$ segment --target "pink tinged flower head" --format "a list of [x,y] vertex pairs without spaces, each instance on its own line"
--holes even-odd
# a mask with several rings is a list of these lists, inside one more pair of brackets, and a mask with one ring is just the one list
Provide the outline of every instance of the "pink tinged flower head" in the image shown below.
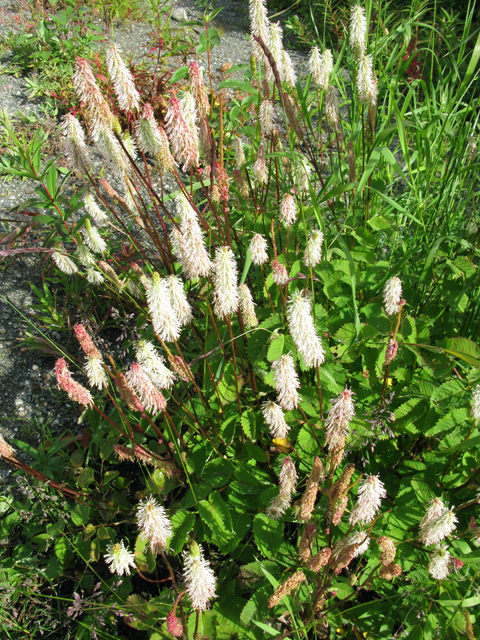
[[[185,114],[181,104],[177,97],[173,95],[168,104],[165,120],[168,136],[172,144],[174,155],[179,164],[183,163],[182,170],[185,171],[191,167],[197,165],[199,161],[198,132],[194,121],[192,129],[186,119],[193,120],[192,113]],[[190,107],[189,100],[187,106]]]
[[268,244],[266,239],[262,235],[257,233],[252,238],[249,247],[252,263],[258,265],[264,264],[269,261],[268,250]]
[[129,161],[118,141],[110,129],[104,128],[103,127],[98,130],[97,140],[98,147],[109,167],[118,179],[123,179],[129,168]]
[[193,609],[197,611],[203,611],[209,606],[210,600],[216,597],[215,591],[216,587],[216,577],[208,561],[204,558],[202,546],[194,542],[191,543],[189,551],[185,553],[184,568],[183,576],[184,576],[185,587]]
[[161,278],[159,274],[155,272],[152,277],[152,282],[150,290],[146,292],[149,313],[152,320],[154,330],[161,340],[170,341],[174,341],[179,338],[181,330],[181,325],[171,305],[168,280]]
[[452,533],[456,528],[456,524],[458,522],[453,509],[446,509],[434,518],[430,519],[424,525],[420,527],[420,534],[419,539],[427,546],[439,543]]
[[[184,194],[179,194],[175,200],[177,211],[180,218],[180,228],[181,238],[177,233],[174,239],[174,248],[176,257],[178,258],[188,278],[201,277],[208,276],[212,268],[212,264],[205,246],[205,242],[199,222],[197,214],[187,199]],[[176,248],[175,243],[179,244]]]
[[303,359],[305,366],[309,367],[321,365],[324,361],[325,355],[320,336],[317,333],[314,323],[312,313],[312,301],[310,296],[305,296],[299,291],[294,291],[290,297],[287,312],[287,316],[289,331],[297,349]]
[[480,421],[480,383],[473,390],[470,408],[472,420],[476,421]]
[[[269,23],[265,0],[249,0],[250,29],[252,34],[262,38],[263,42],[267,45],[269,37]],[[263,59],[264,54],[262,48],[252,39],[252,45],[253,55],[258,59]]]
[[438,544],[430,557],[428,568],[428,572],[435,580],[441,580],[446,579],[450,571],[450,559],[451,557],[446,544]]
[[94,141],[97,141],[101,130],[109,129],[114,126],[114,117],[108,105],[105,100],[101,91],[97,85],[89,63],[87,60],[77,57],[75,67],[75,72],[73,78],[74,88],[77,95],[85,104],[88,109],[88,114],[90,117],[90,132]]
[[371,475],[361,481],[358,493],[357,501],[350,515],[349,522],[354,527],[357,523],[366,524],[373,520],[381,505],[381,500],[386,497],[386,492],[383,484],[378,477],[379,476]]
[[172,526],[165,509],[162,505],[158,504],[154,498],[151,497],[140,502],[137,508],[137,525],[140,530],[142,538],[148,541],[150,549],[155,555],[166,550],[168,540],[172,535]]
[[180,620],[175,614],[173,610],[168,613],[167,618],[167,632],[171,634],[172,636],[176,637],[180,637],[183,633],[183,628]]
[[282,200],[280,207],[280,219],[288,229],[296,220],[297,215],[297,211],[295,199],[293,195],[287,193],[283,195]]
[[193,318],[192,309],[187,299],[183,282],[181,280],[178,276],[170,275],[168,279],[170,294],[170,300],[172,308],[179,321],[181,326],[188,324]]
[[258,149],[258,156],[256,161],[253,166],[253,174],[256,185],[263,185],[267,183],[268,179],[268,174],[266,161],[264,157],[264,147],[260,146]]
[[202,117],[208,113],[210,108],[206,89],[203,80],[202,73],[197,63],[194,60],[189,67],[189,76],[190,80],[189,84],[190,90],[195,99],[196,106],[199,116]]
[[315,267],[321,261],[322,257],[322,249],[324,236],[321,230],[312,230],[309,234],[306,248],[304,254],[303,259],[303,263],[308,267]]
[[228,202],[229,198],[229,177],[225,169],[217,162],[215,162],[215,183],[218,188],[219,192],[219,200],[221,201]]
[[283,439],[286,438],[290,429],[286,422],[283,411],[279,405],[271,401],[267,401],[262,406],[262,414],[273,438],[279,438]]
[[64,148],[70,167],[75,170],[81,172],[90,167],[91,161],[86,144],[84,131],[82,126],[78,119],[71,114],[68,114],[63,117],[61,127],[64,137]]
[[160,149],[161,143],[159,129],[154,117],[153,110],[150,104],[145,104],[143,107],[142,116],[134,123],[135,138],[139,149],[144,153],[148,153],[153,156],[156,156]]
[[283,286],[287,283],[289,279],[287,270],[285,266],[278,262],[278,260],[274,260],[272,263],[272,276],[275,283],[279,286]]
[[373,57],[365,55],[358,60],[358,70],[356,79],[359,98],[363,104],[368,105],[375,106],[377,101],[377,81],[373,69]]
[[349,424],[355,415],[353,396],[353,392],[346,387],[345,390],[335,399],[331,401],[332,405],[329,411],[328,416],[325,422],[326,438],[326,442],[332,450],[335,449],[339,441],[348,434]]
[[289,54],[284,50],[282,50],[282,58],[283,76],[282,80],[284,80],[288,87],[293,88],[295,85],[297,80],[295,72],[291,58]]
[[242,138],[238,137],[233,140],[233,145],[235,156],[235,167],[238,171],[242,168],[246,161],[244,151]]
[[100,353],[85,329],[80,323],[74,326],[75,334],[87,358],[87,361],[84,368],[89,381],[89,384],[100,389],[103,387],[108,385],[108,378],[103,365],[103,360]]
[[84,203],[85,209],[89,216],[93,219],[97,226],[102,227],[108,223],[109,219],[106,213],[100,208],[95,199],[91,194],[86,194],[83,199]]
[[135,87],[133,76],[124,63],[115,44],[113,44],[107,49],[106,56],[106,62],[109,75],[113,83],[115,92],[117,96],[120,108],[124,111],[131,112],[138,111],[140,97],[138,92]]
[[121,576],[126,575],[130,575],[130,568],[135,566],[135,554],[126,548],[123,540],[119,543],[109,544],[106,549],[107,553],[104,554],[104,558],[109,567],[110,572]]
[[387,348],[385,355],[385,364],[387,365],[391,363],[395,358],[397,354],[398,348],[398,343],[396,340],[390,339]]
[[421,521],[419,525],[421,529],[427,525],[430,522],[439,516],[447,510],[447,509],[443,502],[440,498],[435,497],[435,498],[431,500]]
[[[269,32],[268,41],[266,41],[268,48],[273,57],[281,80],[283,80],[284,73],[283,64],[283,55],[282,57],[283,49],[283,31],[279,22],[274,22],[269,25]],[[266,81],[274,80],[274,76],[273,71],[269,62],[267,62],[265,72]]]
[[294,358],[289,354],[283,354],[278,361],[272,362],[272,367],[274,375],[274,382],[277,393],[277,399],[280,406],[286,411],[290,411],[297,408],[299,400],[297,389],[301,386],[295,368]]
[[396,276],[387,281],[383,289],[385,310],[388,315],[393,315],[399,312],[401,308],[402,292],[402,281]]
[[213,266],[214,304],[214,312],[220,318],[224,318],[237,311],[239,304],[239,300],[237,280],[237,269],[234,255],[232,249],[227,246],[217,248]]
[[325,108],[327,123],[334,131],[338,131],[340,128],[340,117],[338,97],[338,93],[336,87],[330,85],[326,90],[325,103]]
[[129,384],[138,395],[145,410],[149,411],[156,414],[165,410],[166,406],[166,401],[164,397],[154,385],[147,372],[140,364],[133,363],[126,374],[126,378]]
[[143,413],[144,407],[132,386],[131,386],[126,377],[123,373],[118,372],[114,377],[114,381],[121,398],[131,410]]
[[169,389],[173,386],[176,375],[165,366],[163,358],[160,356],[152,343],[145,340],[140,340],[137,345],[136,350],[136,358],[139,365],[145,369],[155,386],[160,389]]
[[350,37],[350,45],[355,57],[357,60],[365,54],[367,43],[367,24],[365,14],[365,9],[359,5],[354,5],[351,10],[350,31],[349,35]]
[[84,406],[92,406],[94,402],[90,392],[72,378],[67,366],[66,362],[62,357],[56,361],[55,368],[56,379],[59,387],[65,391],[70,399]]
[[238,289],[240,308],[244,324],[246,329],[251,329],[258,325],[258,320],[255,311],[255,305],[250,290],[246,284],[241,284]]
[[12,459],[15,457],[16,453],[12,446],[8,444],[0,434],[0,458],[3,458]]
[[58,247],[62,251],[56,251],[58,250],[52,252],[52,258],[59,270],[68,275],[73,275],[79,271],[76,265],[64,252],[63,247]]

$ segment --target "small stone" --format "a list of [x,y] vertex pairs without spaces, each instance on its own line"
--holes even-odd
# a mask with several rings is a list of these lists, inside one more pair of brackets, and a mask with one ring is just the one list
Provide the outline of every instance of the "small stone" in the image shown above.
[[188,20],[187,14],[185,9],[181,8],[178,8],[173,11],[172,15],[172,19],[178,22],[183,22]]
[[10,319],[10,314],[6,313],[5,314],[4,313],[2,317],[5,321],[6,320]]
[[0,328],[0,335],[4,335],[6,332],[5,328],[1,327]]
[[32,367],[33,372],[34,371],[38,371],[39,370],[39,366],[36,364],[35,363]]

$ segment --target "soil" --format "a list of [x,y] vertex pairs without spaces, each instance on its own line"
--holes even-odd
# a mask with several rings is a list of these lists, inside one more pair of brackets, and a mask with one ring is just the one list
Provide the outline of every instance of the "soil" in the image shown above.
[[[65,394],[57,389],[53,369],[55,358],[47,353],[26,348],[30,344],[23,342],[29,333],[44,340],[75,355],[79,355],[78,346],[69,327],[49,328],[36,317],[35,305],[37,301],[31,284],[43,291],[44,284],[53,292],[56,285],[46,279],[48,263],[39,253],[0,258],[0,435],[17,447],[16,439],[36,446],[42,440],[55,438],[64,433],[78,433],[82,427],[78,423],[78,407],[69,401]],[[46,149],[50,156],[63,157],[57,119],[45,117],[41,101],[30,100],[28,96],[27,76],[9,74],[11,52],[8,48],[8,35],[11,30],[16,34],[23,33],[33,20],[26,0],[0,0],[0,106],[12,121],[17,133],[24,133],[29,140],[40,126],[51,134]],[[251,47],[247,37],[249,25],[247,1],[223,1],[216,6],[224,7],[213,23],[221,36],[221,43],[211,51],[212,80],[215,87],[225,76],[225,69],[232,65],[249,63]],[[115,38],[124,58],[137,63],[151,47],[154,40],[152,25],[146,17],[142,20],[128,20],[114,22]],[[15,178],[9,181],[0,181],[0,234],[11,231],[16,226],[26,225],[26,217],[13,209],[32,196],[34,187],[30,182]],[[174,5],[175,16],[192,21],[197,20],[203,11],[193,2],[182,2]],[[306,59],[303,53],[290,51],[298,75],[306,72]],[[9,482],[11,470],[0,462],[0,483]],[[34,246],[37,239],[31,232],[27,239],[28,246]],[[96,156],[95,165],[99,171],[102,165],[101,158]],[[181,21],[172,20],[172,26],[183,29]],[[201,54],[202,64],[207,67],[206,54]],[[75,378],[85,383],[80,372]],[[115,350],[121,348],[113,343],[110,348]],[[166,183],[167,192],[174,187]],[[198,33],[202,28],[193,26]],[[0,244],[0,250],[5,248],[5,244]]]

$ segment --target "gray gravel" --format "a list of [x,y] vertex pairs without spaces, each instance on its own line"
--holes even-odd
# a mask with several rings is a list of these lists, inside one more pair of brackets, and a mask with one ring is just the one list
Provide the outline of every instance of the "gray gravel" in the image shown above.
[[[78,407],[68,401],[64,393],[57,390],[53,373],[54,357],[35,351],[21,350],[25,345],[20,342],[27,332],[35,333],[28,320],[33,318],[35,301],[29,282],[43,289],[41,262],[37,254],[0,260],[0,433],[7,439],[15,438],[26,441],[34,446],[43,438],[65,432],[76,432],[81,428],[78,424]],[[248,2],[222,1],[224,8],[214,23],[221,34],[221,45],[212,49],[211,60],[213,80],[216,86],[224,77],[220,69],[225,63],[248,64],[250,57],[250,45],[247,39],[248,25]],[[0,54],[0,106],[11,116],[39,113],[40,105],[29,100],[24,78],[2,73],[8,63],[9,52],[3,49]],[[115,25],[116,41],[125,56],[137,61],[150,49],[152,28],[148,21]],[[0,233],[13,227],[2,224],[3,219],[25,221],[24,217],[11,212],[12,207],[19,204],[32,194],[32,184],[15,179],[9,182],[0,182]],[[0,0],[0,40],[12,29],[18,33],[23,29],[29,17],[16,0]],[[78,347],[69,330],[56,332],[42,329],[43,333],[54,343],[78,355]],[[201,14],[192,1],[176,4],[176,17],[181,18],[183,9],[188,20],[195,20]],[[290,52],[298,74],[304,73],[306,60],[302,53]],[[0,466],[0,483],[8,477],[11,470]],[[55,140],[56,123],[49,123],[42,120],[42,126],[50,126]],[[172,27],[182,28],[180,22],[172,21]],[[101,158],[96,158],[97,169],[101,167]],[[207,65],[206,54],[202,54],[203,65]],[[167,193],[174,186],[166,184]]]

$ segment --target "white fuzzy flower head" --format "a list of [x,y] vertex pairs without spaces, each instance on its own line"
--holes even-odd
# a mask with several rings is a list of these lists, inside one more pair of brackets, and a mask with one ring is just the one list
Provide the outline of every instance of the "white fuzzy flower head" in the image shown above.
[[262,414],[273,438],[286,438],[289,430],[289,428],[285,420],[284,414],[280,406],[271,401],[267,401],[262,406]]
[[258,156],[256,161],[253,166],[253,174],[256,185],[263,185],[267,183],[268,179],[268,174],[266,161],[263,155],[264,151],[263,145],[258,148]]
[[272,261],[272,276],[274,281],[278,286],[282,287],[288,282],[289,278],[288,273],[286,267],[277,260]]
[[126,575],[130,575],[130,567],[135,567],[135,554],[129,551],[127,547],[126,549],[123,540],[118,543],[108,545],[106,550],[107,552],[104,556],[104,558],[109,567],[110,572],[121,576]]
[[396,276],[387,281],[384,288],[384,304],[387,315],[391,315],[399,313],[401,307],[400,303],[402,298],[402,281]]
[[121,136],[123,145],[126,151],[131,157],[134,161],[136,159],[137,151],[135,142],[135,138],[131,136],[129,131],[125,131]]
[[446,578],[450,571],[449,567],[450,561],[450,554],[446,544],[437,545],[437,546],[433,553],[431,554],[428,567],[428,572],[435,580],[442,580]]
[[297,389],[301,386],[295,368],[294,358],[289,354],[283,354],[278,361],[272,362],[272,367],[274,374],[274,381],[277,394],[277,400],[280,406],[286,411],[290,411],[298,407],[299,397]]
[[354,53],[355,58],[358,59],[365,54],[367,42],[367,26],[365,14],[365,9],[359,5],[354,5],[351,10],[350,31],[350,45]]
[[195,99],[197,112],[200,118],[209,112],[210,108],[207,91],[203,81],[203,74],[201,69],[195,61],[192,61],[189,66],[189,84],[190,90]]
[[339,106],[338,99],[338,93],[336,87],[330,85],[327,89],[325,100],[325,105],[326,117],[328,125],[335,131],[339,130],[340,126]]
[[317,333],[314,323],[312,313],[312,303],[311,296],[305,296],[299,291],[295,291],[289,298],[289,302],[287,312],[288,325],[290,334],[307,368],[320,365],[325,361],[325,354],[320,336]]
[[72,275],[77,273],[78,269],[76,265],[63,251],[63,247],[58,247],[62,251],[52,251],[52,258],[59,270],[68,275]]
[[255,305],[250,290],[246,284],[242,284],[238,288],[240,309],[244,323],[246,329],[251,329],[259,324],[255,311]]
[[427,546],[439,543],[452,533],[456,528],[457,519],[453,509],[446,509],[437,516],[428,521],[421,527],[419,539]]
[[98,133],[97,140],[98,147],[109,167],[116,176],[118,178],[122,180],[129,167],[129,161],[118,141],[113,134],[111,130],[105,127],[100,127]]
[[273,498],[266,510],[266,515],[270,518],[276,520],[280,518],[291,505],[292,496],[295,492],[298,475],[294,464],[289,455],[282,461],[279,476],[279,494]]
[[91,225],[90,220],[87,218],[85,221],[85,228],[84,241],[93,252],[98,253],[103,253],[107,251],[107,244],[100,235],[97,229]]
[[273,520],[279,520],[290,506],[291,502],[290,496],[280,493],[272,499],[266,510],[267,517]]
[[237,311],[239,304],[239,299],[237,281],[237,270],[234,253],[228,246],[217,247],[213,268],[214,300],[214,310],[216,315],[220,318],[224,318]]
[[322,257],[322,249],[324,236],[321,230],[314,230],[309,233],[308,239],[307,246],[304,253],[303,259],[303,263],[308,267],[314,267],[321,261]]
[[103,284],[104,280],[104,278],[102,274],[98,271],[94,269],[90,268],[86,270],[86,276],[88,281],[92,284],[99,285]]
[[322,74],[321,68],[322,64],[322,57],[319,50],[317,46],[314,46],[311,50],[309,60],[309,70],[312,76],[312,82],[316,85],[320,85],[321,78]]
[[104,226],[108,223],[109,219],[105,212],[100,208],[95,199],[91,194],[86,194],[83,199],[85,207],[85,209],[97,225],[100,227]]
[[135,85],[133,77],[123,61],[116,46],[113,43],[107,50],[106,57],[107,67],[109,75],[113,82],[115,92],[118,99],[120,108],[125,111],[132,112],[138,110],[140,97]]
[[325,422],[326,436],[326,443],[328,443],[331,449],[335,449],[343,437],[348,434],[349,423],[353,418],[355,414],[353,396],[353,392],[346,387],[345,390],[335,399],[331,401],[332,405],[329,411],[328,416]]
[[138,364],[142,366],[147,372],[150,378],[157,388],[162,389],[169,389],[173,386],[175,378],[175,374],[168,369],[165,365],[163,359],[158,353],[154,346],[151,342],[144,340],[140,340],[136,347],[136,357]]
[[181,106],[185,117],[185,121],[190,129],[198,135],[197,118],[197,109],[195,99],[193,95],[190,91],[184,91],[183,97],[180,101]]
[[[263,42],[267,45],[269,37],[269,23],[265,0],[249,0],[250,29],[252,34],[262,38]],[[262,48],[252,39],[252,47],[253,55],[258,59],[262,59],[264,55]]]
[[377,81],[373,69],[373,57],[364,55],[358,60],[357,84],[357,88],[360,101],[364,104],[373,106],[376,105],[377,99]]
[[419,525],[421,529],[427,524],[438,517],[447,510],[447,509],[443,502],[440,498],[435,497],[435,498],[431,500],[421,521]]
[[207,609],[211,599],[216,597],[215,591],[216,585],[216,577],[208,561],[204,558],[202,546],[194,542],[190,546],[189,550],[185,555],[184,574],[185,587],[193,609],[197,611],[202,611]]
[[179,277],[171,274],[168,278],[170,293],[170,300],[173,310],[182,326],[186,325],[192,320],[193,316],[192,309],[187,299],[183,283]]
[[332,549],[332,558],[337,559],[343,550],[355,544],[355,548],[352,552],[351,558],[358,557],[367,551],[370,543],[370,539],[366,531],[362,530],[355,531],[339,540]]
[[[283,45],[282,41],[283,37],[283,31],[279,22],[270,23],[269,35],[267,45],[275,61],[280,78],[283,79],[284,70],[283,69]],[[274,75],[270,64],[266,63],[265,76],[267,81],[274,80]]]
[[252,263],[258,265],[268,262],[269,258],[267,250],[268,246],[267,240],[260,234],[257,233],[253,236],[249,246],[249,248],[251,255]]
[[480,383],[474,389],[472,394],[471,405],[471,416],[472,420],[476,421],[480,421]]
[[182,265],[184,271],[187,277],[191,278],[209,275],[212,268],[212,264],[205,246],[205,242],[199,222],[197,214],[184,194],[179,194],[175,200],[177,211],[180,218],[180,234],[176,233],[171,236],[176,257]]
[[296,220],[297,215],[297,211],[295,199],[293,195],[287,193],[283,195],[282,201],[280,207],[280,219],[288,229]]
[[61,128],[65,137],[64,142],[65,153],[69,163],[72,168],[81,172],[85,169],[90,167],[91,161],[88,152],[85,139],[85,134],[81,124],[77,118],[70,114],[68,114],[63,117]]
[[166,407],[166,401],[164,397],[155,386],[149,376],[146,369],[134,362],[130,367],[126,375],[127,381],[139,397],[145,409],[155,414],[164,411]]
[[282,56],[283,76],[282,80],[284,80],[288,87],[293,88],[296,83],[296,75],[290,55],[284,50],[282,50]]
[[164,507],[158,504],[154,498],[151,497],[141,502],[140,502],[137,508],[137,524],[141,532],[142,537],[148,541],[151,551],[155,554],[167,550],[167,541],[172,535],[172,526]]
[[238,137],[233,140],[233,145],[235,156],[236,170],[240,170],[244,164],[245,164],[246,160],[244,152],[244,147],[242,139]]
[[199,143],[198,128],[195,123],[196,115],[196,108],[194,103],[194,99],[189,92],[185,92],[190,96],[193,101],[193,108],[189,96],[185,101],[185,95],[183,102],[190,111],[185,114],[182,105],[175,95],[171,97],[167,107],[165,118],[167,133],[172,145],[174,151],[174,155],[179,164],[183,163],[182,170],[185,171],[191,167],[198,165],[199,159]]
[[79,239],[75,253],[75,257],[81,262],[81,264],[87,267],[91,267],[95,266],[96,262],[95,256],[91,253],[86,245]]
[[273,123],[274,115],[274,109],[271,100],[267,100],[262,101],[260,105],[259,113],[259,117],[261,126],[261,133],[263,137],[268,137],[272,133],[274,125]]
[[296,168],[297,186],[300,191],[305,192],[309,191],[310,176],[312,171],[310,164],[303,158],[296,163]]
[[160,146],[155,156],[156,159],[161,172],[165,174],[172,171],[176,165],[175,160],[170,150],[170,147],[167,135],[162,127],[158,127],[158,130]]
[[161,340],[170,341],[176,341],[180,335],[181,327],[180,323],[171,305],[169,288],[167,279],[162,279],[156,271],[152,277],[152,282],[150,290],[145,294],[147,295],[148,309],[151,317],[154,330]]
[[101,390],[104,386],[108,386],[108,377],[103,366],[103,361],[101,357],[92,356],[88,357],[84,368],[91,387],[96,387]]
[[161,145],[160,134],[158,126],[155,120],[153,110],[150,104],[145,104],[143,107],[142,115],[135,123],[134,128],[136,141],[139,148],[143,153],[148,153],[154,156],[159,152]]
[[364,525],[373,520],[381,505],[381,501],[387,495],[383,484],[378,477],[379,476],[371,475],[361,481],[358,493],[357,502],[352,510],[349,520],[351,525],[354,526],[359,522]]

